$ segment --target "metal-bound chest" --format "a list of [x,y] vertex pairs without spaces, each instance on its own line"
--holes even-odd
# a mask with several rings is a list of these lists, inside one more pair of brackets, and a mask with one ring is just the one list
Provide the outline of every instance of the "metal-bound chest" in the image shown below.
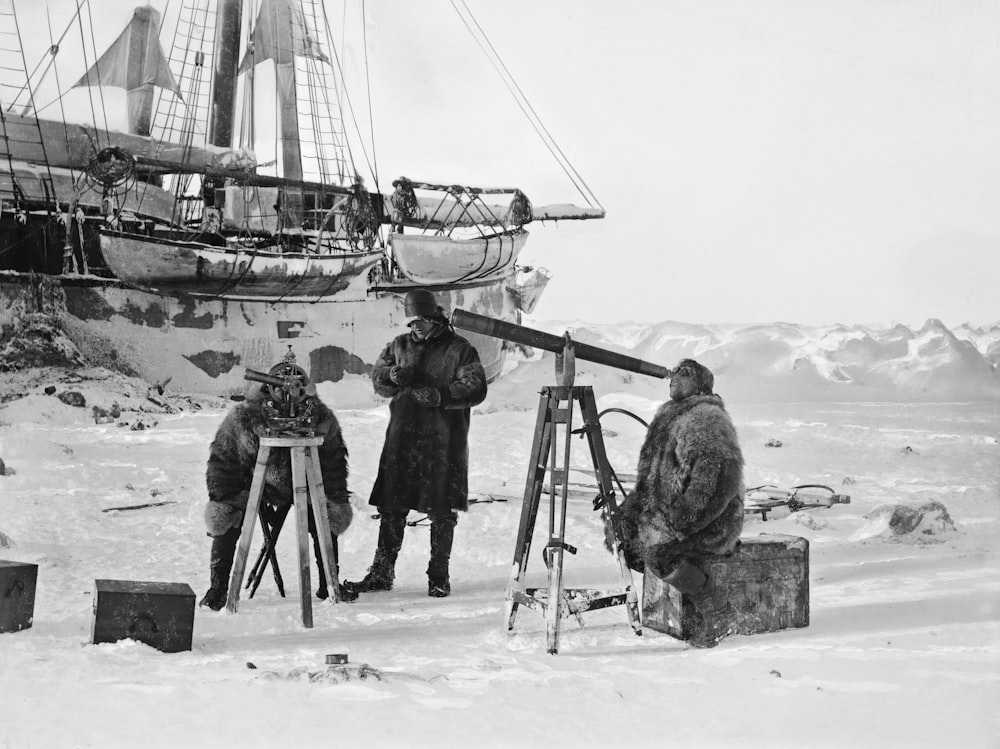
[[191,649],[195,601],[195,593],[186,583],[151,582],[96,579],[93,601],[92,640],[93,644],[114,642],[124,639],[134,639],[164,652],[179,652]]
[[[806,538],[779,534],[762,534],[756,537],[743,538],[733,555],[705,560],[701,566],[736,611],[736,633],[746,635],[809,626],[809,544]],[[649,573],[643,579],[643,626],[687,640],[703,626],[702,617],[688,598],[675,589]]]
[[0,559],[0,633],[14,632],[31,627],[33,622],[35,595],[37,576],[37,565]]

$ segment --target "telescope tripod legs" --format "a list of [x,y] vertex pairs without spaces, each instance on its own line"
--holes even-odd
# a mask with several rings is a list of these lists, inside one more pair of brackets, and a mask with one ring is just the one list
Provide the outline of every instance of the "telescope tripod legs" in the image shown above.
[[[560,622],[567,614],[572,614],[582,621],[582,612],[624,603],[630,624],[637,635],[641,634],[638,599],[622,549],[622,537],[615,514],[616,502],[593,391],[589,386],[557,386],[543,388],[539,403],[512,569],[506,590],[508,631],[513,629],[518,609],[522,605],[540,612],[546,619],[548,653],[558,653]],[[595,509],[600,508],[606,524],[610,523],[614,540],[614,550],[624,590],[615,592],[586,589],[564,589],[562,583],[564,552],[575,553],[576,549],[565,541],[569,475],[572,438],[576,433],[586,436],[600,493],[595,500]],[[549,539],[543,551],[543,559],[548,570],[548,590],[524,587],[525,573],[546,473],[550,475],[549,498]],[[576,402],[580,405],[583,427],[573,430],[573,413]],[[563,429],[562,466],[557,466],[559,426]]]
[[314,517],[322,565],[326,575],[331,601],[339,601],[340,588],[337,567],[335,563],[319,460],[316,450],[323,441],[323,437],[262,437],[261,439],[228,592],[227,611],[234,612],[238,611],[239,598],[255,525],[263,495],[265,470],[270,452],[273,448],[290,450],[292,474],[293,505],[296,521],[301,609],[303,626],[310,629],[313,625],[310,574],[308,517],[311,504]]

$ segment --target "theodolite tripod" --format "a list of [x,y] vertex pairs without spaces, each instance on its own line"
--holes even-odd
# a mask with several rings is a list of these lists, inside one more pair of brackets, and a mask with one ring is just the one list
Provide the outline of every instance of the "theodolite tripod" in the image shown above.
[[269,559],[280,591],[283,596],[283,586],[274,553],[278,535],[288,509],[280,510],[273,523],[269,523],[262,510],[266,468],[272,450],[288,450],[290,454],[292,506],[295,510],[299,567],[300,595],[303,627],[313,627],[311,596],[309,548],[309,514],[313,515],[318,561],[326,578],[331,601],[339,601],[340,589],[336,559],[326,506],[326,501],[318,450],[326,439],[315,430],[315,386],[310,383],[305,372],[295,364],[295,355],[289,350],[282,361],[267,373],[247,370],[244,378],[263,383],[270,397],[263,406],[268,426],[261,437],[228,593],[227,610],[236,612],[254,528],[259,516],[266,543],[250,577],[254,592]]
[[[325,576],[328,582],[330,600],[339,601],[339,580],[326,508],[326,502],[317,450],[324,441],[324,437],[294,437],[261,437],[253,478],[228,592],[227,611],[234,612],[238,611],[239,598],[253,534],[263,495],[265,469],[272,449],[288,449],[291,454],[293,504],[296,522],[301,607],[303,626],[309,628],[313,626],[311,595],[309,545],[309,511],[311,506],[316,528],[316,537]],[[272,536],[275,541],[277,537],[272,528]]]

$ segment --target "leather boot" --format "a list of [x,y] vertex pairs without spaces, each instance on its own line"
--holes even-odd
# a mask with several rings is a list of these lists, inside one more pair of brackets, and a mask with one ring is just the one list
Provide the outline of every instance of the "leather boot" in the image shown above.
[[449,564],[457,516],[452,513],[445,516],[432,519],[430,530],[430,544],[431,550],[429,564],[427,569],[428,581],[428,595],[432,597],[446,597],[451,593],[449,574]]
[[343,581],[342,588],[355,596],[360,593],[392,590],[394,582],[394,567],[401,547],[406,526],[406,513],[388,513],[381,513],[378,542],[373,561],[364,578],[358,581]]
[[717,589],[712,579],[705,575],[703,571],[688,560],[683,560],[674,571],[663,579],[689,597],[692,603],[702,616],[703,624],[688,640],[695,648],[714,648],[722,639],[736,632],[736,612],[721,591]]
[[205,606],[214,611],[219,611],[226,605],[228,594],[229,578],[240,533],[240,528],[231,528],[223,535],[213,537],[210,555],[210,587],[198,605]]

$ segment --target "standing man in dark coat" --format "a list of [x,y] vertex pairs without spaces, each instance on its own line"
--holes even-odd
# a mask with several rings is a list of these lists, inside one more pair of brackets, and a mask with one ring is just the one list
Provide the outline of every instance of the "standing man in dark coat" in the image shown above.
[[[213,538],[210,560],[210,587],[199,605],[218,611],[225,605],[228,597],[229,578],[248,500],[261,437],[265,434],[268,422],[264,409],[266,392],[254,384],[246,400],[235,406],[220,424],[210,448],[206,477],[209,500],[205,513],[208,535]],[[337,562],[337,537],[346,530],[352,520],[352,509],[349,503],[347,450],[338,421],[332,411],[317,398],[315,434],[324,437],[324,442],[317,448],[331,534],[335,565]],[[283,448],[270,451],[266,468],[262,504],[267,514],[279,506],[291,504],[293,499],[290,452]],[[322,566],[313,512],[309,507],[309,529],[313,537],[319,580],[317,597],[328,597],[327,581]],[[351,600],[351,595],[341,595],[341,600]]]
[[682,360],[671,376],[670,401],[662,405],[653,419],[640,452],[636,487],[617,511],[623,533],[625,558],[631,569],[653,574],[686,594],[705,619],[705,629],[690,642],[697,647],[712,647],[734,630],[735,612],[704,571],[701,559],[732,553],[738,543],[743,523],[743,460],[735,428],[720,397],[713,393],[714,377],[709,369],[691,359]]
[[420,289],[409,292],[405,299],[405,315],[415,318],[409,323],[410,331],[394,339],[384,349],[371,372],[374,388],[378,395],[390,398],[390,419],[370,504],[378,508],[380,516],[378,543],[372,564],[362,581],[344,583],[345,587],[358,592],[391,590],[394,580],[394,567],[403,539],[409,509],[427,513],[430,519],[430,559],[428,567],[428,596],[444,597],[450,594],[449,562],[458,511],[468,510],[468,437],[471,408],[484,400],[487,390],[485,373],[475,347],[454,332],[430,290]]

